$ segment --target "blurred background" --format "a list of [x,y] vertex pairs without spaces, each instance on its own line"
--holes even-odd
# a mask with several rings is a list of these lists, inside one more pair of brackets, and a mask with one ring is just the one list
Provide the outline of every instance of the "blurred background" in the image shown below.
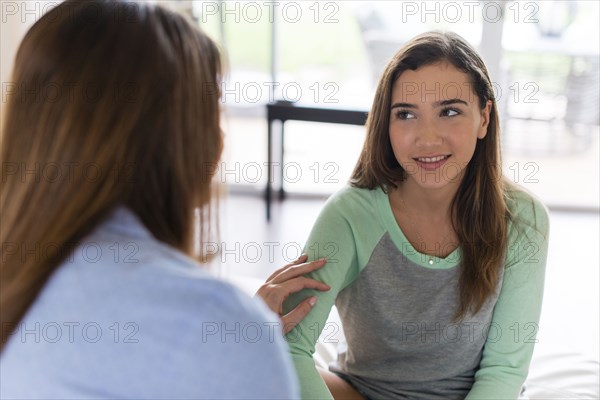
[[[546,389],[554,367],[572,372],[571,381],[560,380],[552,398],[598,398],[600,279],[600,185],[599,141],[600,87],[600,1],[587,1],[223,1],[154,0],[187,14],[220,45],[226,58],[227,72],[221,85],[225,151],[215,177],[227,194],[221,203],[220,237],[210,249],[221,253],[209,268],[220,277],[256,279],[257,285],[275,269],[297,257],[325,198],[346,184],[365,139],[363,126],[291,121],[285,122],[285,162],[282,176],[276,176],[276,186],[283,181],[287,195],[285,200],[275,200],[271,221],[266,221],[264,196],[267,179],[267,104],[279,100],[291,101],[300,106],[369,111],[379,75],[390,57],[411,37],[429,30],[449,30],[459,33],[476,47],[486,62],[495,88],[501,119],[504,174],[539,197],[550,209],[551,229],[544,306],[530,381],[544,376]],[[22,36],[37,18],[60,1],[2,1],[1,56],[2,99],[0,113],[3,118],[12,61]],[[551,348],[565,357],[544,358]],[[279,132],[282,123],[274,122],[274,132]],[[280,141],[273,148],[282,151]],[[549,376],[543,365],[551,369]]]
[[[246,186],[248,190],[262,191],[266,182],[266,173],[257,178],[249,163],[266,161],[266,102],[282,99],[324,108],[369,109],[378,77],[389,59],[407,39],[427,30],[453,30],[476,46],[485,59],[495,86],[503,127],[504,170],[508,177],[537,194],[552,208],[587,210],[599,210],[598,132],[599,114],[599,1],[415,2],[409,1],[283,2],[188,2],[200,25],[227,50],[229,74],[222,87],[228,150],[224,160],[228,171],[223,180],[232,185]],[[346,183],[362,144],[364,133],[361,127],[327,125],[293,121],[286,124],[285,163],[297,163],[284,176],[286,191],[302,193],[331,193]]]
[[[218,1],[154,0],[185,12],[222,47],[227,61],[227,74],[222,84],[223,127],[226,133],[226,149],[218,178],[233,192],[262,194],[266,183],[267,130],[266,105],[269,101],[286,100],[315,107],[369,110],[377,80],[387,61],[407,39],[427,30],[451,30],[460,34],[477,47],[487,63],[495,88],[502,121],[504,170],[508,177],[540,196],[547,205],[554,209],[598,212],[599,206],[599,69],[599,1],[593,1],[308,1]],[[284,184],[289,193],[327,195],[343,186],[352,170],[364,138],[363,127],[333,125],[291,121],[286,123]],[[36,19],[60,1],[2,1],[2,82],[8,82],[14,53],[23,34]],[[3,106],[7,87],[3,84]]]

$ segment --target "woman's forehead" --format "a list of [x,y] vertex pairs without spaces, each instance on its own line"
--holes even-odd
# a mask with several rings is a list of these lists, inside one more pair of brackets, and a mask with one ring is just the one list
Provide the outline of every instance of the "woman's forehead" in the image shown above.
[[423,66],[413,70],[407,70],[403,71],[393,84],[392,97],[392,102],[402,102],[414,104],[425,102],[430,103],[453,99],[460,99],[469,103],[477,101],[472,81],[469,75],[447,62],[442,62]]

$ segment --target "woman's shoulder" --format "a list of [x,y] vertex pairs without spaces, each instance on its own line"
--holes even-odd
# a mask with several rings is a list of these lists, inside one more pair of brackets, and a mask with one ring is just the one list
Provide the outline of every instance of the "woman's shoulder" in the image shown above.
[[380,197],[386,194],[379,188],[374,189],[360,188],[348,184],[330,196],[327,201],[325,207],[334,207],[338,209],[345,210],[351,209],[354,213],[357,209],[368,210],[373,209],[377,204]]
[[328,201],[334,201],[338,202],[343,201],[347,201],[353,199],[362,198],[369,195],[370,190],[356,187],[350,184],[346,184],[346,185],[342,187],[335,192],[329,197]]
[[143,310],[153,309],[163,311],[154,314],[153,319],[170,319],[190,313],[208,320],[219,315],[227,315],[234,319],[244,318],[264,321],[273,320],[273,316],[234,286],[215,277],[198,262],[182,252],[156,239],[133,213],[123,208],[113,213],[90,234],[77,244],[48,283],[46,292],[51,296],[56,305],[67,297],[80,299],[70,303],[76,308],[97,308],[94,312],[111,309],[114,314],[126,309],[129,313],[144,316]]
[[[84,392],[62,397],[97,397],[103,387],[119,388],[116,397],[154,396],[168,389],[164,395],[185,398],[198,397],[201,391],[211,397],[242,397],[245,392],[257,397],[289,397],[295,386],[292,366],[286,356],[278,318],[263,304],[232,285],[213,276],[192,259],[149,236],[133,220],[128,220],[127,229],[97,229],[83,241],[57,270],[46,285],[24,319],[27,329],[39,326],[42,335],[45,326],[60,327],[63,333],[51,346],[31,340],[25,343],[14,340],[9,344],[10,365],[24,365],[34,358],[40,367],[30,373],[40,377],[53,362],[63,365],[71,381],[83,382]],[[58,378],[45,381],[47,393],[66,393]],[[80,359],[98,359],[94,369],[76,369]],[[231,382],[223,383],[223,371],[228,371],[235,377]],[[207,379],[202,389],[195,384],[198,375]],[[258,368],[253,368],[261,357],[268,359]],[[279,377],[278,381],[265,386],[269,377]],[[73,326],[70,339],[65,327]],[[94,345],[89,344],[92,333]]]
[[386,195],[379,189],[372,190],[350,186],[349,185],[342,188],[330,196],[322,208],[317,219],[316,225],[319,231],[325,230],[329,234],[335,234],[336,231],[341,231],[345,229],[350,229],[353,231],[368,232],[375,235],[383,230],[382,215],[385,214],[385,206],[387,199]]
[[510,223],[511,227],[517,227],[519,226],[536,231],[546,237],[549,230],[549,213],[547,208],[537,196],[524,188],[515,184],[511,183],[506,186],[505,192],[505,196],[510,219]]
[[[134,273],[124,264],[121,273],[108,272],[116,280],[106,281],[98,274],[81,274],[71,268],[59,270],[55,280],[45,288],[39,301],[35,303],[22,324],[27,330],[38,329],[40,339],[48,329],[58,329],[59,334],[52,338],[52,344],[13,340],[2,362],[13,367],[11,391],[31,394],[24,382],[32,378],[39,383],[45,395],[55,394],[63,398],[101,397],[108,386],[113,391],[111,397],[166,397],[193,398],[198,396],[240,398],[249,393],[254,397],[292,397],[296,386],[291,363],[287,358],[277,319],[264,305],[234,287],[203,272],[176,273],[147,264]],[[78,368],[80,360],[96,359],[91,368]],[[204,380],[201,388],[197,384],[198,375]],[[62,382],[79,382],[78,388]],[[260,359],[265,359],[260,368],[255,368]],[[229,382],[222,381],[226,375],[232,377]],[[53,369],[52,364],[64,367]]]

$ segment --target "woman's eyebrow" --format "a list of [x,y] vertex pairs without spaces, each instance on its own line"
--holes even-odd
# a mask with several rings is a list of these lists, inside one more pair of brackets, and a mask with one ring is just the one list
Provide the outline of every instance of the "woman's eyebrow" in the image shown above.
[[392,103],[391,109],[398,108],[416,108],[418,107],[414,104],[408,103],[394,103],[393,105]]
[[456,104],[457,103],[462,104],[466,106],[468,106],[468,103],[465,101],[461,99],[457,98],[453,98],[453,99],[444,100],[435,102],[435,103],[432,104],[436,107],[445,106],[452,104]]
[[[457,98],[452,98],[454,99],[443,100],[437,101],[433,103],[433,107],[438,107],[445,106],[453,104],[461,104],[467,106],[469,106],[467,102],[461,99]],[[392,104],[391,109],[398,108],[413,108],[411,109],[417,108],[417,105],[411,103],[407,103],[399,102],[400,103],[396,103]]]

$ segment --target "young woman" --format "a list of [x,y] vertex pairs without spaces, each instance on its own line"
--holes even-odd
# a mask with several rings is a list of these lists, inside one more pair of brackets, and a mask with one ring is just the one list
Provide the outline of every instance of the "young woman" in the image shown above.
[[[220,75],[219,55],[214,43],[184,18],[159,7],[137,3],[108,0],[62,2],[37,21],[24,38],[16,59],[2,135],[1,161],[2,175],[0,203],[2,256],[0,290],[2,334],[0,362],[0,398],[244,398],[297,398],[297,382],[275,315],[229,285],[209,277],[194,259],[194,211],[201,208],[201,239],[209,235],[211,165],[219,159],[222,147],[217,86]],[[307,301],[285,318],[298,321],[311,307]],[[303,278],[294,288],[324,286]],[[319,267],[323,263],[311,263],[301,267]]]
[[[533,349],[541,307],[548,236],[548,214],[540,202],[502,177],[498,115],[490,78],[482,59],[466,41],[452,33],[424,33],[405,44],[390,62],[379,83],[367,124],[367,137],[349,186],[330,198],[316,221],[304,250],[311,259],[328,258],[327,266],[307,276],[328,284],[332,290],[321,292],[299,292],[288,297],[281,311],[290,310],[309,295],[319,298],[314,310],[286,336],[300,380],[303,398],[334,398],[489,399],[516,399],[521,393]],[[338,307],[347,344],[329,371],[316,371],[311,355],[333,304]]]

